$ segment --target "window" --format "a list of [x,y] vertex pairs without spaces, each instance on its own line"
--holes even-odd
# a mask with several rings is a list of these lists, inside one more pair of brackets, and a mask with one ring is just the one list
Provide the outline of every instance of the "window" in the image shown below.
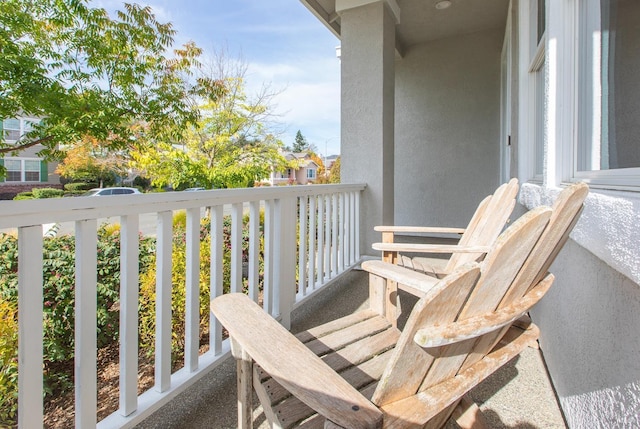
[[7,169],[6,182],[40,182],[41,178],[41,161],[36,159],[8,159],[4,158],[4,167]]
[[4,119],[2,125],[3,135],[3,139],[7,141],[15,141],[19,139],[21,135],[20,120],[18,119]]
[[315,179],[316,177],[316,170],[314,169],[307,169],[307,179]]
[[530,2],[530,60],[529,71],[531,78],[533,95],[531,108],[532,120],[533,152],[531,157],[533,165],[534,178],[541,179],[543,172],[544,156],[545,134],[545,96],[546,78],[545,55],[546,27],[546,13],[545,0],[534,0]]
[[640,2],[616,0],[586,0],[581,2],[578,11],[578,124],[574,176],[578,179],[617,185],[640,185],[640,122],[637,118],[637,113],[640,109],[640,57],[637,52],[640,41]]
[[33,130],[34,126],[40,122],[36,119],[30,118],[21,118],[19,119],[14,118],[10,119],[3,119],[2,124],[3,140],[10,142],[14,142],[18,140],[25,134]]
[[5,180],[8,182],[18,182],[22,181],[22,164],[21,160],[5,159],[4,161],[4,165],[7,171],[7,174]]

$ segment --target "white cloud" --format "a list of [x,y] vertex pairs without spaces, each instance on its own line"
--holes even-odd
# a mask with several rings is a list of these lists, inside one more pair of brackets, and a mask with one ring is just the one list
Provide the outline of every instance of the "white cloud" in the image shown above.
[[277,113],[281,115],[280,121],[289,126],[282,138],[285,144],[291,144],[298,129],[300,129],[309,142],[315,144],[324,155],[326,143],[326,150],[330,153],[339,153],[340,117],[340,89],[339,62],[336,58],[316,57],[299,59],[294,65],[290,63],[250,63],[247,78],[247,90],[249,94],[253,93],[264,83],[270,83],[273,89],[283,91],[274,98]]

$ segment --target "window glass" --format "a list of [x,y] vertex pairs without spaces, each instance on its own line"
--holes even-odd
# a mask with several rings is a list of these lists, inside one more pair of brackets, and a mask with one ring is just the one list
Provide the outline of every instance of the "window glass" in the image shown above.
[[308,169],[307,172],[307,178],[312,179],[314,179],[316,176],[316,170],[312,169]]
[[4,119],[2,124],[3,132],[3,138],[6,140],[18,140],[21,134],[20,131],[20,121],[17,119]]
[[537,43],[541,42],[546,29],[546,8],[545,4],[546,0],[537,0]]
[[18,182],[22,180],[21,173],[21,164],[22,164],[21,160],[5,159],[4,161],[4,165],[7,171],[7,174],[5,180],[8,182]]
[[24,160],[25,168],[25,181],[40,181],[40,161],[36,160]]
[[640,56],[638,52],[640,44],[640,2],[628,0],[587,0],[581,3],[579,30],[580,91],[577,171],[589,171],[610,170],[640,167],[640,121],[637,116],[640,109]]

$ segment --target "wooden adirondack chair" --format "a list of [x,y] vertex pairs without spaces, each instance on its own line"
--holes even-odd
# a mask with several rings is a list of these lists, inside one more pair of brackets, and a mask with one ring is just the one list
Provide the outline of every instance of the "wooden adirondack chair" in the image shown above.
[[[372,248],[382,251],[383,261],[403,266],[441,278],[465,263],[475,261],[483,257],[493,244],[507,223],[514,208],[519,187],[518,180],[514,178],[499,187],[494,194],[487,196],[479,205],[466,228],[423,227],[397,226],[376,226],[374,230],[382,233],[382,243],[374,243]],[[458,244],[454,245],[422,244],[410,243],[395,243],[395,236],[400,233],[404,235],[427,234],[461,234]],[[452,254],[448,259],[420,256],[409,257],[404,253],[411,253]]]
[[[379,428],[407,428],[440,427],[453,415],[462,415],[458,403],[469,390],[536,340],[539,330],[524,315],[547,291],[554,278],[546,271],[566,240],[578,217],[588,190],[585,185],[575,185],[562,192],[552,209],[541,207],[528,212],[502,234],[483,262],[466,264],[435,284],[432,277],[380,261],[369,261],[362,265],[370,274],[370,309],[345,317],[293,336],[243,294],[229,294],[214,299],[211,304],[212,311],[230,333],[233,354],[238,361],[239,428],[251,428],[251,411],[252,383],[272,427]],[[416,291],[422,291],[422,297],[414,307],[402,332],[395,328],[387,317],[387,295],[384,290],[388,282],[407,283]],[[478,407],[466,403],[473,416]]]

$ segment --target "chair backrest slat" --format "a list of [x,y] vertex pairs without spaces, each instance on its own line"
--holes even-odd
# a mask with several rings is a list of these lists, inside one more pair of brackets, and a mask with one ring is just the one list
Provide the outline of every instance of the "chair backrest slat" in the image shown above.
[[[494,194],[486,198],[481,203],[460,240],[460,245],[492,245],[502,231],[510,216],[515,206],[517,193],[519,188],[518,182],[515,178],[497,188]],[[450,272],[466,263],[475,261],[484,255],[480,253],[454,253],[449,260],[444,272]]]

